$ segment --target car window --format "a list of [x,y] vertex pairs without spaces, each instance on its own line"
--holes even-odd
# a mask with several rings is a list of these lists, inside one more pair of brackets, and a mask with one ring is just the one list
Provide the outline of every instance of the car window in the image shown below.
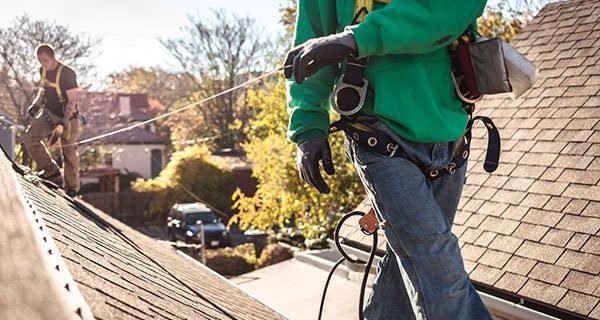
[[198,220],[202,221],[203,224],[214,224],[218,223],[218,220],[216,216],[213,212],[193,212],[189,213],[186,213],[185,218],[185,222],[188,224],[195,224]]

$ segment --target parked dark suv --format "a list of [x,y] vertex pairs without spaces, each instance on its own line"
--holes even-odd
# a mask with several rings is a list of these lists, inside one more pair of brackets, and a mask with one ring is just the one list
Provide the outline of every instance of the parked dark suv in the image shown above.
[[201,221],[204,227],[205,239],[205,243],[207,247],[222,247],[231,246],[231,237],[229,232],[226,227],[212,210],[202,203],[186,203],[182,204],[174,204],[170,210],[167,222],[169,237],[171,241],[182,240],[188,243],[201,243],[199,226],[196,222]]

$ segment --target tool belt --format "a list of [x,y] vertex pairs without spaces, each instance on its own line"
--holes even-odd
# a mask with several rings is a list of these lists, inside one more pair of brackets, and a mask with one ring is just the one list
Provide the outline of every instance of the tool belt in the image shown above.
[[500,146],[500,138],[498,129],[489,117],[477,116],[469,120],[465,133],[461,140],[456,150],[452,159],[447,166],[441,169],[429,169],[420,164],[413,161],[408,157],[397,142],[386,133],[369,127],[375,122],[369,121],[362,121],[358,122],[356,118],[348,117],[343,117],[339,120],[331,124],[329,128],[329,133],[334,133],[338,131],[343,131],[358,145],[366,149],[386,157],[403,157],[414,163],[425,175],[429,180],[433,180],[445,174],[453,174],[466,163],[470,152],[470,145],[472,138],[472,128],[475,121],[480,121],[484,123],[488,133],[488,143],[484,165],[484,170],[490,173],[496,170],[499,164]]

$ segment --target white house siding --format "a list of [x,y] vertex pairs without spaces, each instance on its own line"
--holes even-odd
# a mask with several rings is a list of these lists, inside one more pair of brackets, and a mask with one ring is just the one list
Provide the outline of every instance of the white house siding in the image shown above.
[[162,157],[161,168],[164,168],[166,161],[165,149],[166,149],[165,145],[155,144],[147,144],[143,145],[111,145],[107,151],[112,152],[112,167],[115,168],[120,169],[123,174],[127,171],[132,172],[137,172],[146,179],[151,178],[152,177],[151,170],[151,164],[152,160],[151,155],[151,151],[155,149],[161,150]]

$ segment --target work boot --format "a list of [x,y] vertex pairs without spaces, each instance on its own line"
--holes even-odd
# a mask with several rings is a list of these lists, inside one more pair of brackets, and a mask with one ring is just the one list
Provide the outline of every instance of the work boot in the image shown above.
[[54,183],[60,186],[63,182],[62,176],[60,171],[57,170],[55,173],[49,174],[46,173],[44,169],[40,171],[35,174],[40,178]]
[[76,191],[72,189],[68,189],[65,191],[67,195],[68,196],[72,198],[75,198],[79,196],[79,193]]

